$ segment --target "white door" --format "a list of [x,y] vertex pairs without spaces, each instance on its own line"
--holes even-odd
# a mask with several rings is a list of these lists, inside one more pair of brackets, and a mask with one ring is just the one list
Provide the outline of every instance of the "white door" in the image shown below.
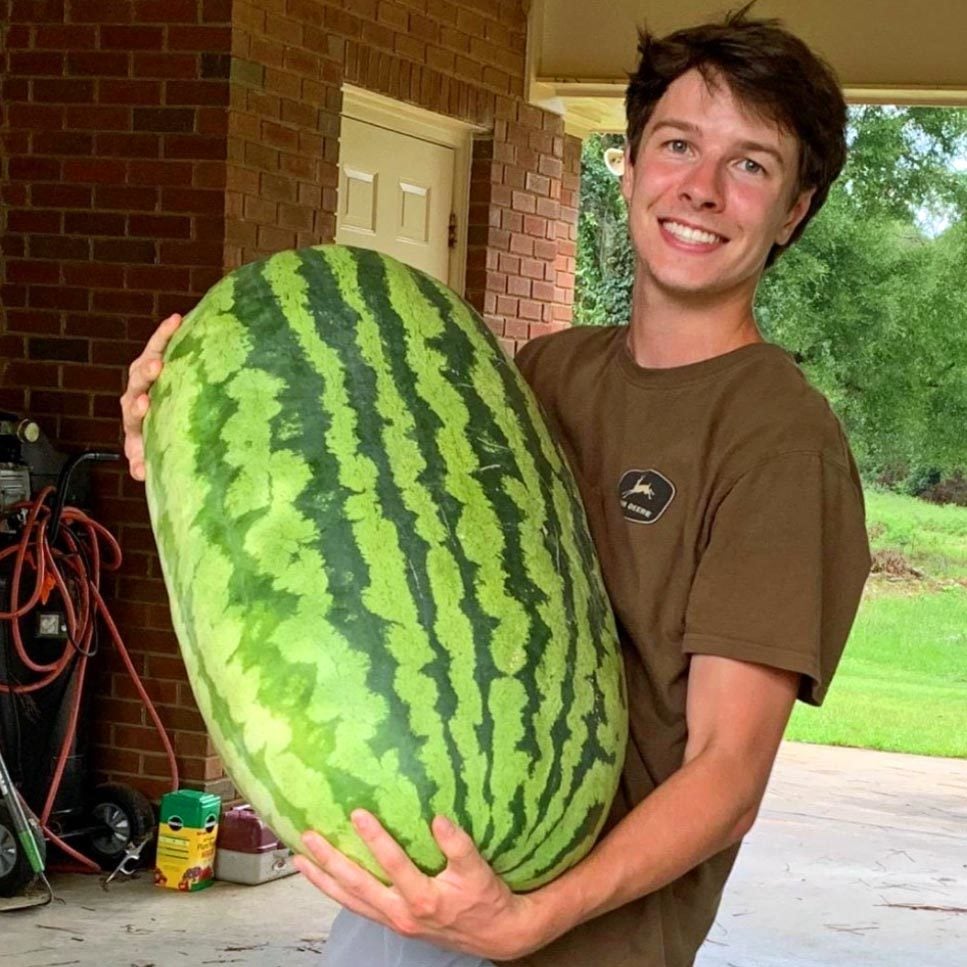
[[338,243],[379,250],[448,283],[450,270],[450,218],[453,207],[455,152],[452,148],[343,116],[341,123],[339,192],[336,239]]

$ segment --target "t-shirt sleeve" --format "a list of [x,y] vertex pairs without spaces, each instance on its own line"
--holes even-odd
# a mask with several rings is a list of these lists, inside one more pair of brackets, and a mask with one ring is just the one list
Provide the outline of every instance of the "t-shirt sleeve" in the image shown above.
[[801,673],[799,699],[821,705],[842,653],[857,609],[870,564],[862,494],[855,471],[817,453],[798,452],[775,457],[743,474],[730,486],[713,514],[707,541],[688,600],[683,646],[687,653],[717,655]]
[[519,348],[514,358],[514,362],[526,381],[532,385],[534,378],[534,368],[535,358],[540,355],[540,347],[536,344],[540,341],[533,339]]

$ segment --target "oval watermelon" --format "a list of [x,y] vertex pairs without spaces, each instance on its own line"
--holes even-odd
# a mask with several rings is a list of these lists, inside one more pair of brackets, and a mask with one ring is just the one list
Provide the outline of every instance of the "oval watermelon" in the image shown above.
[[383,255],[336,245],[280,253],[232,272],[208,292],[171,340],[145,425],[148,502],[175,627],[198,706],[233,782],[288,845],[300,850],[299,833],[316,828],[353,859],[378,872],[347,818],[357,806],[374,812],[424,871],[437,872],[444,863],[427,825],[435,814],[445,814],[470,833],[484,856],[514,890],[545,883],[587,853],[605,819],[623,761],[628,723],[622,666],[613,621],[575,484],[524,383],[475,312],[442,284]]

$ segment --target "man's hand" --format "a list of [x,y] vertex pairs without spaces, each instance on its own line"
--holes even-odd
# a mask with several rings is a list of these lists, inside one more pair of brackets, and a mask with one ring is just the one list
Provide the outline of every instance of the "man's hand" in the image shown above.
[[533,895],[514,895],[480,855],[469,836],[442,817],[437,817],[430,828],[447,861],[447,867],[435,877],[424,875],[370,813],[357,809],[352,815],[353,825],[392,884],[388,887],[331,846],[317,833],[307,832],[302,839],[316,861],[297,855],[295,865],[316,887],[343,906],[400,934],[480,957],[504,960],[521,956],[541,946]]
[[163,321],[151,336],[142,354],[130,365],[127,387],[120,400],[124,433],[124,452],[129,464],[129,472],[134,479],[143,481],[145,477],[142,424],[149,407],[148,391],[160,374],[162,367],[162,357],[168,343],[183,319],[181,315],[173,314]]

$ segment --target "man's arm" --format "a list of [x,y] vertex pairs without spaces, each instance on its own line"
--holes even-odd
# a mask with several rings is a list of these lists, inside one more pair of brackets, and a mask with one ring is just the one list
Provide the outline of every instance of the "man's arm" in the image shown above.
[[687,697],[688,738],[682,767],[627,815],[583,862],[540,891],[538,907],[548,942],[576,925],[665,886],[711,856],[739,841],[754,822],[798,690],[799,674],[716,656],[694,655],[691,661]]

